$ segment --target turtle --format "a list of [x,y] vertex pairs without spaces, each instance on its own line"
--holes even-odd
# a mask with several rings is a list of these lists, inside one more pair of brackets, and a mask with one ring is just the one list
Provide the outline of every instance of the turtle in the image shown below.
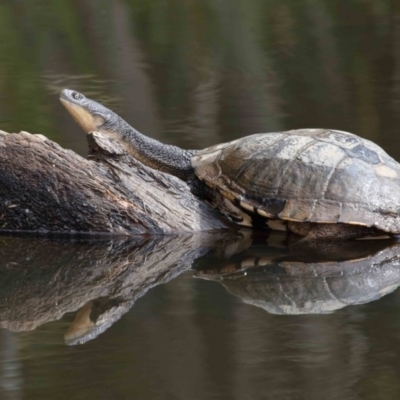
[[280,132],[258,133],[201,150],[185,150],[176,146],[164,144],[142,134],[132,127],[114,112],[74,90],[64,89],[60,95],[61,102],[86,133],[97,131],[118,139],[130,155],[151,168],[171,174],[187,182],[193,193],[209,203],[236,224],[256,228],[268,228],[278,230],[286,230],[307,238],[352,238],[385,234],[395,235],[400,233],[400,165],[381,148],[373,142],[348,132],[326,129],[299,129]]

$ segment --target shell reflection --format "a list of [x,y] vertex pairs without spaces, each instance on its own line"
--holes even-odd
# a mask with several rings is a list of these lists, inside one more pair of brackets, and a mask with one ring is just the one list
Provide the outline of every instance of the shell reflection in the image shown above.
[[291,246],[255,244],[247,250],[228,259],[219,267],[212,269],[206,267],[197,269],[195,277],[220,282],[228,291],[248,304],[260,307],[273,314],[316,314],[329,313],[347,306],[366,303],[376,300],[393,291],[400,285],[400,244],[389,240],[377,240],[373,241],[355,241],[343,243],[297,243]]

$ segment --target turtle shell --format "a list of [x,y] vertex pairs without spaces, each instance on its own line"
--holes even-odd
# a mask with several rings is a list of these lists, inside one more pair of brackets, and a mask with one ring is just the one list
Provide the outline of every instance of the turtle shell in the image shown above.
[[303,129],[274,133],[256,134],[230,142],[210,147],[196,153],[191,159],[197,177],[207,185],[220,193],[234,205],[251,213],[256,213],[266,218],[300,222],[337,223],[374,227],[389,233],[400,233],[400,165],[382,149],[372,142],[347,132],[318,129]]

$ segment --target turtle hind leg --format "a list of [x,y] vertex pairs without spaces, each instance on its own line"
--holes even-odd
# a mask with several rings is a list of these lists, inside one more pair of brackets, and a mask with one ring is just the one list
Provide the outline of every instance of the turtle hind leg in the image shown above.
[[300,222],[288,221],[288,230],[297,235],[310,239],[318,239],[322,238],[331,239],[351,239],[360,238],[366,236],[377,236],[382,234],[382,232],[375,228],[355,225],[322,223]]

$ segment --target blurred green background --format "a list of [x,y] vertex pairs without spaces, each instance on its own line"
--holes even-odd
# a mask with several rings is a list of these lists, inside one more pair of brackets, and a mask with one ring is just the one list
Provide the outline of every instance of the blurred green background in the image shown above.
[[[133,126],[149,136],[187,148],[200,148],[253,133],[309,127],[331,128],[349,131],[377,142],[400,161],[400,0],[4,0],[0,0],[0,129],[10,132],[26,131],[44,134],[64,146],[85,155],[87,146],[84,134],[59,103],[58,94],[62,88],[75,89],[115,110]],[[398,291],[372,303],[344,308],[332,314],[307,316],[282,316],[269,314],[232,296],[220,284],[192,279],[192,271],[146,294],[114,325],[98,338],[82,346],[66,347],[62,337],[73,318],[72,313],[29,332],[0,331],[0,399],[151,399],[333,399],[398,399],[400,395],[399,329],[400,296]]]
[[185,147],[198,148],[257,132],[309,127],[335,128],[350,131],[378,142],[386,148],[398,144],[397,133],[400,90],[400,1],[390,0],[199,0],[56,0],[2,0],[0,4],[0,128],[9,131],[24,130],[43,133],[65,146],[85,154],[85,137],[58,103],[58,91],[64,87],[76,89],[114,109],[137,129],[153,137]]

